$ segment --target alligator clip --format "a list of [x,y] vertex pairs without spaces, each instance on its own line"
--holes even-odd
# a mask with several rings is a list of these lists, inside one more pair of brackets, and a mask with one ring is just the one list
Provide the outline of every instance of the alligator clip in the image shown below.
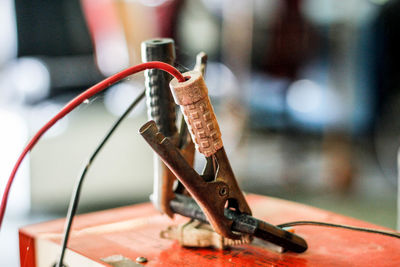
[[158,130],[155,123],[146,124],[140,131],[143,136],[152,147],[162,160],[181,182],[185,188],[200,205],[207,216],[216,232],[226,237],[234,239],[239,239],[240,235],[232,232],[231,227],[232,221],[228,219],[224,216],[224,207],[236,210],[241,213],[245,213],[251,215],[251,211],[237,183],[232,170],[223,146],[220,130],[208,95],[208,91],[202,75],[199,71],[194,70],[185,73],[184,76],[188,78],[187,81],[180,83],[176,80],[170,81],[170,86],[176,103],[179,104],[193,141],[195,143],[197,150],[205,156],[207,160],[206,166],[202,177],[194,171],[191,165],[187,162],[178,149],[170,140],[163,138],[165,145],[159,146],[161,143],[153,139],[162,135]]
[[[199,71],[195,70],[182,74],[188,79],[184,82],[178,82],[175,78],[170,82],[170,86],[174,100],[179,105],[192,140],[197,150],[206,157],[206,166],[201,176],[193,168],[193,156],[189,157],[192,161],[188,161],[178,147],[183,148],[185,137],[185,126],[181,132],[179,145],[159,131],[155,122],[151,120],[141,127],[140,133],[151,147],[200,207],[197,211],[194,205],[189,205],[193,210],[187,214],[179,213],[199,220],[200,213],[204,213],[206,219],[202,220],[209,222],[215,231],[219,234],[230,239],[239,240],[243,238],[243,234],[250,234],[234,226],[239,224],[238,217],[244,222],[251,220],[256,220],[256,226],[264,226],[269,224],[259,221],[252,217],[250,208],[242,192],[239,187],[224,149],[220,130],[208,95],[208,91],[202,75]],[[264,229],[261,238],[272,242],[292,251],[301,252],[307,248],[305,240],[282,229],[271,226]],[[186,145],[189,146],[193,144],[189,141]],[[229,214],[236,214],[232,218]],[[179,199],[177,194],[174,200]],[[175,202],[171,199],[170,204]]]
[[148,143],[181,182],[189,192],[193,199],[184,195],[176,194],[175,198],[170,202],[171,209],[175,212],[187,217],[210,223],[215,231],[221,235],[230,239],[242,240],[245,235],[255,236],[284,248],[282,249],[300,253],[307,249],[307,244],[303,238],[278,227],[274,226],[262,221],[258,220],[250,215],[248,206],[236,182],[231,183],[232,178],[222,179],[218,176],[212,181],[207,181],[196,172],[186,161],[178,149],[173,145],[169,139],[159,132],[154,121],[150,121],[141,127],[140,133]]

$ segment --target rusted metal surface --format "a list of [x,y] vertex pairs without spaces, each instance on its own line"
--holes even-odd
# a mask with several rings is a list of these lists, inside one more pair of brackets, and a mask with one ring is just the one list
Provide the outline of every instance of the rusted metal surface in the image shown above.
[[213,156],[216,159],[218,166],[215,180],[217,181],[224,182],[227,186],[227,188],[220,188],[219,195],[223,195],[226,194],[228,202],[226,203],[228,208],[233,208],[238,212],[247,214],[251,216],[252,213],[248,204],[244,197],[243,193],[240,189],[231,167],[225,151],[223,147],[217,151]]
[[196,55],[196,63],[194,69],[195,70],[200,72],[203,76],[204,78],[206,69],[208,58],[207,54],[205,52],[201,52]]
[[[137,257],[142,256],[148,258],[147,267],[159,267],[186,266],[195,267],[214,266],[219,267],[290,266],[372,266],[376,267],[385,266],[400,266],[400,240],[384,236],[340,229],[305,226],[294,228],[297,235],[301,236],[307,240],[309,248],[305,253],[300,254],[288,252],[283,254],[278,252],[267,243],[256,240],[252,243],[233,247],[226,251],[204,248],[184,248],[176,241],[160,238],[159,233],[169,224],[180,224],[188,220],[178,214],[173,221],[157,212],[151,204],[147,203],[87,214],[78,215],[74,221],[66,261],[68,265],[69,256],[73,253],[77,254],[103,266],[110,266],[100,260],[115,254],[119,254],[134,261]],[[247,195],[246,197],[253,210],[254,216],[274,224],[279,224],[291,221],[312,220],[351,225],[371,228],[386,229],[376,225],[297,203],[274,198],[254,195]],[[25,227],[20,230],[20,246],[21,266],[28,267],[39,267],[38,263],[54,263],[58,259],[64,220],[60,219],[52,221]],[[39,252],[44,241],[56,247],[55,251],[46,250],[43,254]],[[37,259],[41,255],[48,257],[47,262]]]
[[[301,237],[270,224],[257,219],[249,215],[233,211],[229,209],[225,209],[224,212],[226,218],[232,220],[232,230],[247,235],[257,237],[270,242],[276,245],[281,246],[284,250],[296,252],[300,253],[305,251],[307,248],[307,243]],[[182,215],[188,217],[199,220],[203,222],[207,222],[207,219],[197,204],[191,198],[181,195],[176,195],[175,199],[171,201],[171,208],[174,212]]]
[[[150,121],[140,128],[140,133],[168,167],[175,175],[185,187],[196,201],[201,207],[216,232],[227,237],[234,239],[240,239],[238,235],[233,233],[231,229],[232,221],[228,220],[224,215],[224,208],[229,196],[228,185],[221,181],[206,182],[201,177],[186,161],[179,151],[171,142],[171,141],[160,133],[155,125],[154,121]],[[223,190],[227,190],[227,194],[219,194]]]
[[160,163],[161,171],[161,175],[162,183],[154,186],[160,187],[161,192],[160,193],[159,200],[158,200],[161,207],[162,211],[166,214],[171,218],[173,217],[173,212],[170,208],[169,205],[170,201],[174,198],[173,186],[174,182],[176,179],[175,175],[171,172],[167,166],[161,161]]
[[[178,83],[178,81],[172,80],[170,86],[176,103],[180,105],[183,114],[192,139],[200,153],[204,154],[207,159],[207,163],[203,177],[197,174],[188,164],[176,148],[172,147],[169,140],[164,138],[161,132],[159,133],[154,123],[148,123],[141,128],[140,132],[149,144],[185,187],[199,204],[205,213],[215,231],[225,237],[235,239],[240,239],[240,235],[232,232],[232,221],[227,219],[224,215],[224,207],[232,208],[241,213],[250,215],[251,211],[237,183],[228,159],[224,150],[218,123],[215,116],[208,94],[208,90],[200,71],[190,71],[183,75],[188,78],[186,82]],[[196,68],[204,71],[206,59],[205,54],[198,54]]]
[[[174,227],[171,226],[161,233],[162,236],[178,240],[182,246],[193,246],[197,247],[212,246],[217,248],[224,249],[229,245],[247,243],[251,242],[252,238],[250,235],[241,235],[240,239],[234,240],[220,235],[213,230],[208,223],[198,221],[194,219],[187,223]],[[185,118],[185,117],[182,113],[181,126],[179,136],[178,147],[186,160],[190,166],[193,166],[195,146],[189,133]],[[215,179],[215,175],[217,168],[215,157],[206,157],[207,163],[203,172],[202,177],[205,181],[211,181]],[[207,63],[207,54],[201,51],[196,57],[196,63],[194,69],[199,72],[204,76]],[[187,191],[180,182],[174,193],[183,194],[187,194]],[[166,195],[171,192],[165,192]],[[173,199],[169,198],[170,202]]]

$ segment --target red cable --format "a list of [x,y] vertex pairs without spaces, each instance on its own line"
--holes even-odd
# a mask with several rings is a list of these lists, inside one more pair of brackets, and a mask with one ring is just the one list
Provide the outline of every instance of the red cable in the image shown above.
[[144,63],[128,68],[106,79],[91,87],[73,99],[63,107],[59,113],[57,114],[40,129],[32,138],[20,155],[11,173],[4,191],[0,209],[0,230],[2,224],[7,204],[7,202],[10,190],[17,171],[20,165],[27,154],[34,146],[44,133],[54,125],[58,121],[87,99],[102,91],[113,84],[123,79],[128,76],[144,70],[157,68],[165,71],[177,78],[179,82],[184,82],[185,79],[181,73],[171,65],[162,62],[155,61]]

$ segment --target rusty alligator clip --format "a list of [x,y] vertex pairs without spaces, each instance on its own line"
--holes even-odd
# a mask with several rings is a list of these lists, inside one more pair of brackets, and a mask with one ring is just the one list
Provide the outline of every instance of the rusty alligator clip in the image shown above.
[[[172,200],[170,204],[173,211],[187,217],[210,223],[215,231],[221,235],[233,239],[243,239],[242,234],[258,237],[282,247],[285,250],[301,253],[307,249],[307,243],[300,237],[285,230],[262,221],[258,220],[250,215],[250,212],[242,212],[239,207],[239,201],[234,194],[230,194],[232,188],[238,188],[236,182],[232,185],[217,177],[214,181],[206,181],[188,164],[178,149],[173,145],[171,141],[158,131],[157,127],[154,121],[150,121],[141,127],[140,133],[148,143],[170,169],[182,183],[189,192],[195,201],[184,195],[176,194],[176,198]],[[238,196],[241,194],[245,208],[248,207],[240,190]],[[229,208],[229,199],[234,204],[233,208]],[[228,203],[226,208],[225,203]]]
[[[169,203],[174,197],[172,186],[176,176],[192,196],[199,193],[203,196],[195,198],[214,214],[209,216],[216,222],[211,224],[218,233],[230,238],[239,239],[239,235],[234,234],[229,230],[231,222],[225,218],[223,213],[225,205],[239,210],[246,213],[252,214],[237,184],[225,152],[222,146],[221,134],[211,105],[208,96],[208,92],[202,76],[205,70],[207,58],[206,53],[200,53],[197,57],[195,70],[184,74],[190,77],[188,81],[184,82],[185,86],[181,87],[182,84],[174,83],[179,85],[173,91],[176,104],[180,104],[183,116],[180,132],[178,138],[175,123],[175,111],[171,91],[166,88],[169,81],[163,73],[155,70],[150,70],[145,72],[148,112],[149,118],[155,121],[154,127],[164,136],[168,137],[170,144],[169,152],[173,150],[181,156],[180,164],[185,164],[186,168],[193,170],[194,150],[193,140],[198,150],[206,156],[207,161],[202,178],[197,174],[197,180],[203,184],[200,189],[196,187],[190,187],[185,181],[195,178],[184,173],[176,173],[165,158],[161,157],[164,164],[155,157],[155,177],[152,201],[159,210],[172,218],[173,213],[170,208]],[[155,40],[149,40],[142,43],[142,61],[159,60],[173,64],[175,54],[173,40],[169,39],[159,39]],[[190,92],[182,89],[188,86],[199,88],[190,100]],[[210,190],[218,184],[215,196],[210,198]],[[188,134],[189,130],[192,137],[191,139]],[[155,149],[156,154],[160,152]],[[196,113],[196,117],[192,117]]]
[[189,165],[179,150],[174,145],[169,138],[166,138],[163,134],[159,132],[154,121],[150,121],[140,128],[140,133],[168,167],[181,182],[191,195],[201,207],[216,232],[226,237],[233,239],[237,239],[241,236],[231,231],[232,221],[225,217],[224,212],[226,204],[232,204],[231,208],[237,209],[241,213],[251,214],[250,210],[241,192],[238,188],[236,181],[232,182],[232,178],[219,176],[213,181],[206,181]]
[[[205,53],[200,53],[197,57],[195,70],[184,73],[188,80],[182,83],[172,80],[170,85],[175,102],[180,105],[183,116],[178,142],[171,138],[172,134],[166,135],[160,128],[160,120],[144,125],[140,132],[150,144],[154,150],[191,195],[202,207],[216,232],[226,237],[238,240],[241,236],[230,231],[232,222],[224,216],[224,208],[227,207],[251,215],[251,211],[237,183],[224,149],[218,124],[208,96],[208,90],[203,79],[207,58]],[[171,215],[170,209],[165,203],[171,201],[173,196],[171,178],[169,178],[169,182],[163,182],[161,188],[165,188],[160,195],[161,210]],[[198,151],[206,156],[206,165],[202,177],[193,170],[194,148],[193,142]],[[158,146],[155,140],[157,133],[170,138],[166,139],[168,148],[161,157],[160,153],[166,146]],[[153,43],[149,44],[145,42],[142,46],[142,51],[149,51],[149,46],[154,47]],[[154,79],[146,78],[149,82],[145,85],[149,88],[155,87],[155,83],[149,84]],[[154,102],[159,103],[162,99],[155,101],[148,101],[153,107],[149,106],[149,110],[154,109]],[[147,99],[154,99],[154,93]],[[169,116],[171,125],[173,118]],[[156,116],[149,114],[151,119]],[[192,138],[187,138],[189,132]],[[174,158],[169,156],[175,154]],[[164,174],[163,176],[172,177]]]
[[[207,161],[202,177],[193,170],[192,166],[192,162],[188,162],[171,139],[164,138],[163,134],[159,132],[155,123],[151,122],[142,127],[140,132],[146,140],[163,161],[184,186],[194,199],[198,202],[209,219],[215,231],[223,236],[235,239],[239,239],[240,235],[232,232],[231,228],[232,222],[224,216],[224,208],[236,209],[238,212],[251,215],[251,211],[237,183],[223,146],[220,130],[212,107],[208,95],[208,91],[202,75],[199,71],[195,70],[184,73],[188,80],[182,83],[173,80],[169,83],[176,103],[179,104],[187,126],[193,141],[198,151],[206,157]],[[198,69],[204,69],[204,65],[200,63],[205,59],[201,54],[198,58]],[[183,130],[181,130],[181,143],[184,138]],[[156,140],[163,135],[163,140]],[[190,141],[186,146],[190,146]]]
[[[191,205],[189,201],[183,201],[184,195],[172,193],[173,199],[169,198],[170,202],[170,211],[179,213],[185,216],[209,223],[217,233],[229,239],[240,240],[245,236],[253,235],[281,246],[286,249],[298,252],[306,251],[307,245],[303,239],[282,229],[273,226],[252,217],[250,208],[236,180],[222,143],[221,134],[208,94],[207,88],[200,70],[204,71],[205,63],[205,55],[200,54],[197,59],[197,69],[182,74],[188,79],[180,84],[175,78],[169,84],[175,101],[180,107],[185,123],[181,124],[180,136],[177,143],[173,138],[165,136],[157,127],[158,123],[150,121],[141,127],[140,133],[167,167],[178,180],[187,192],[200,205],[196,210],[196,205]],[[193,143],[198,151],[206,157],[206,165],[201,176],[192,168],[194,155]],[[191,140],[187,137],[190,132]],[[241,225],[245,227],[237,227]]]

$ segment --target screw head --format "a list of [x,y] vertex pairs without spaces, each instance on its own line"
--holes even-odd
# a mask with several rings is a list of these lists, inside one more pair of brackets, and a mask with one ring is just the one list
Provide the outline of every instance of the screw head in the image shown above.
[[228,194],[228,190],[227,187],[223,186],[225,187],[221,187],[219,191],[219,194],[222,196],[224,196]]
[[148,261],[146,257],[143,257],[141,256],[136,258],[136,262],[140,263],[144,263]]

